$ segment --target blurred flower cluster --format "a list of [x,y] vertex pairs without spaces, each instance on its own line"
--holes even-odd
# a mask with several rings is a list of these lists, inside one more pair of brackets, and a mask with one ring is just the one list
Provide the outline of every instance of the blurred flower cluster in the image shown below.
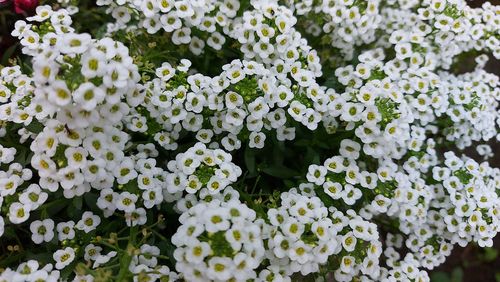
[[0,0],[0,5],[12,5],[15,12],[15,13],[20,14],[30,14],[34,12],[36,7],[40,4],[38,0]]

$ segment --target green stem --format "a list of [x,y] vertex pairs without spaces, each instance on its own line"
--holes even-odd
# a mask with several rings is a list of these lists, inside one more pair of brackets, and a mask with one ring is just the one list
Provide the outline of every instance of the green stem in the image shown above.
[[251,195],[254,195],[255,191],[256,188],[258,183],[260,180],[261,175],[259,174],[257,177],[255,182],[253,186],[251,191]]
[[117,251],[122,251],[122,250],[115,246],[109,243],[102,241],[98,242],[95,243],[100,244],[108,247]]
[[165,236],[164,236],[160,234],[160,233],[155,230],[151,229],[151,230],[155,235],[159,237],[163,240],[169,241],[168,240]]
[[129,274],[129,266],[132,260],[132,251],[134,250],[137,233],[138,231],[137,226],[133,226],[130,230],[130,240],[125,251],[123,253],[122,251],[122,256],[120,260],[120,270],[117,276],[116,281],[127,281],[127,277]]

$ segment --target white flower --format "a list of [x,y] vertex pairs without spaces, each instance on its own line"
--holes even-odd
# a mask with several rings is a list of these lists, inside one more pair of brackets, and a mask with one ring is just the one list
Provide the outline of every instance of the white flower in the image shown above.
[[9,175],[11,176],[7,176],[2,179],[0,179],[0,196],[4,197],[6,196],[15,194],[18,187],[22,182],[21,178],[17,175]]
[[68,88],[66,84],[66,82],[60,80],[56,80],[51,83],[51,88],[48,92],[48,98],[51,102],[56,104],[60,106],[64,106],[70,103],[71,101],[72,95]]
[[115,202],[116,204],[116,208],[122,211],[127,212],[133,212],[135,209],[135,203],[137,202],[138,196],[134,194],[132,194],[128,192],[123,192],[118,195],[118,197]]
[[85,247],[84,254],[84,258],[86,261],[95,260],[96,260],[97,257],[100,256],[100,252],[102,251],[102,248],[93,244],[89,244]]
[[19,224],[25,221],[29,218],[30,214],[30,206],[17,202],[15,202],[10,205],[9,210],[9,221],[14,224]]
[[143,208],[138,208],[131,212],[125,212],[125,216],[126,222],[129,227],[138,225],[142,225],[146,224],[147,218],[146,214],[146,210]]
[[211,47],[216,50],[221,50],[223,45],[225,42],[225,37],[218,32],[215,32],[211,34],[207,41],[207,45]]
[[74,229],[75,223],[72,221],[68,221],[70,222],[62,222],[58,223],[56,228],[58,233],[58,239],[59,241],[70,240],[74,238],[75,237],[75,233]]
[[85,231],[83,232],[88,233],[96,229],[99,224],[100,224],[101,220],[99,216],[95,215],[91,212],[87,211],[83,213],[81,220],[77,223],[75,227],[80,230]]
[[137,171],[134,168],[134,162],[132,159],[128,158],[124,158],[121,162],[113,171],[113,173],[116,178],[118,183],[120,184],[124,184],[137,177],[138,175]]
[[100,266],[101,265],[105,264],[111,260],[111,258],[115,257],[117,254],[117,252],[115,251],[111,251],[106,255],[100,255],[96,257],[93,266],[93,268],[96,268]]
[[231,277],[234,267],[234,262],[229,258],[215,257],[211,259],[210,259],[208,263],[207,275],[210,279],[217,280],[227,280]]
[[50,219],[45,219],[42,221],[38,220],[34,221],[30,224],[30,229],[32,233],[32,239],[35,244],[40,244],[43,242],[47,242],[51,241],[54,236],[54,221]]
[[249,147],[252,148],[256,148],[260,149],[264,147],[265,143],[266,136],[264,133],[260,132],[251,132],[249,138]]
[[0,235],[1,237],[4,233],[5,229],[5,222],[3,217],[1,215],[0,217]]
[[351,256],[343,256],[340,263],[340,270],[346,273],[350,273],[351,272],[353,267],[355,264],[355,258]]
[[302,241],[298,241],[292,245],[289,251],[289,256],[292,261],[296,261],[302,264],[303,264],[309,260],[311,255],[311,247],[307,245]]
[[167,32],[171,32],[178,29],[182,26],[182,23],[178,16],[176,11],[170,11],[160,17],[161,27]]
[[81,68],[81,72],[85,77],[90,78],[101,76],[105,75],[106,65],[106,54],[96,49],[92,49],[89,51],[82,55],[81,62],[82,67]]
[[223,209],[217,209],[213,210],[209,210],[203,215],[205,220],[205,227],[208,232],[216,232],[222,230],[227,230],[229,226],[228,216],[227,212]]
[[24,33],[27,29],[28,31],[31,26],[31,24],[27,24],[26,22],[22,20],[19,20],[15,22],[13,31],[11,33],[12,36],[17,37]]
[[160,250],[158,247],[149,245],[145,244],[141,246],[140,250],[141,254],[138,257],[138,263],[152,267],[153,267],[157,265],[157,260],[156,256],[160,255]]
[[186,44],[190,43],[191,39],[191,29],[187,27],[183,27],[174,31],[172,35],[172,42],[177,45]]
[[20,42],[23,46],[25,46],[30,49],[35,49],[38,47],[40,39],[40,36],[36,33],[30,30],[25,30],[22,34],[22,38]]
[[323,184],[324,192],[334,199],[338,199],[342,197],[343,193],[342,194],[343,188],[341,184],[336,182],[327,181]]
[[166,62],[162,64],[162,65],[160,68],[156,69],[156,75],[161,79],[164,81],[167,81],[171,79],[175,74],[175,69],[168,63]]
[[327,170],[325,167],[316,165],[310,165],[308,169],[308,172],[306,176],[308,181],[313,183],[317,185],[321,185],[324,183],[326,174],[327,174]]
[[63,36],[63,40],[61,42],[59,46],[61,52],[68,54],[80,54],[85,52],[91,42],[91,37],[90,35],[85,33],[81,34],[72,33],[68,33]]
[[58,269],[62,269],[69,265],[71,263],[72,263],[75,258],[75,251],[72,247],[67,247],[61,250],[57,250],[53,255],[53,259],[56,261],[55,268]]
[[161,204],[163,200],[162,192],[161,188],[157,187],[159,188],[155,188],[142,192],[142,197],[144,201],[144,207],[148,208],[152,208],[153,206]]
[[342,236],[342,240],[341,242],[343,247],[347,252],[351,252],[354,251],[355,247],[356,247],[357,241],[356,237],[354,236],[352,232],[350,232]]
[[105,94],[104,90],[99,87],[97,87],[92,83],[88,82],[80,85],[75,91],[73,95],[74,101],[79,104],[80,104],[83,109],[89,111],[94,110],[97,104],[101,103],[105,99]]

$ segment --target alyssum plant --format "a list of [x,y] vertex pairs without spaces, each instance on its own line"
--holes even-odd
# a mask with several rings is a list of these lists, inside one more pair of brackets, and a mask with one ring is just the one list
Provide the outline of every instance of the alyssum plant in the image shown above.
[[[208,0],[98,0],[92,4],[72,0],[55,2],[47,1],[36,9],[36,15],[16,23],[12,35],[19,39],[23,56],[0,69],[0,281],[288,281],[309,278],[330,281],[429,281],[428,271],[443,263],[455,245],[490,246],[500,227],[500,170],[487,164],[493,152],[486,142],[499,137],[499,77],[483,70],[489,54],[500,59],[500,7],[487,3],[481,8],[469,8],[463,0],[324,0],[320,1]],[[485,161],[480,163],[462,154],[463,150],[474,145]],[[475,60],[467,73],[457,73]]]

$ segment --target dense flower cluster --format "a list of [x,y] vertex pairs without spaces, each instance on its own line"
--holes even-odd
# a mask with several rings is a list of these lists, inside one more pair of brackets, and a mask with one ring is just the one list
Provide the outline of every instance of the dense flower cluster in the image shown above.
[[167,165],[172,172],[167,175],[166,179],[168,192],[174,194],[181,191],[185,191],[191,194],[198,192],[202,188],[207,188],[210,194],[214,194],[218,193],[229,185],[235,182],[241,174],[241,169],[231,162],[231,155],[219,149],[212,150],[207,148],[203,143],[197,143],[187,151],[176,155],[176,159],[172,161]]
[[[345,215],[333,207],[329,209],[325,207],[320,198],[316,197],[314,192],[309,185],[301,185],[302,195],[294,189],[281,194],[281,206],[276,209],[270,209],[267,216],[271,226],[269,244],[270,265],[280,266],[280,271],[287,276],[299,271],[304,275],[314,272],[318,272],[320,267],[325,265],[329,271],[335,270],[335,277],[337,281],[349,281],[360,272],[375,278],[378,274],[378,259],[382,250],[377,230],[376,225],[365,221],[352,210],[348,210]],[[340,266],[337,270],[331,265],[326,265],[330,256],[338,254]]]
[[424,59],[430,67],[441,66],[448,69],[453,62],[453,58],[461,53],[473,50],[490,50],[496,58],[500,58],[500,44],[498,36],[498,15],[499,7],[487,2],[480,8],[475,9],[468,7],[465,1],[432,0],[420,1],[409,1],[405,3],[403,11],[396,3],[401,1],[392,0],[387,2],[397,5],[382,10],[383,20],[380,27],[387,28],[387,37],[379,39],[377,43],[384,45],[388,43],[394,45],[395,50],[407,50],[399,54],[400,58]]
[[226,281],[231,279],[241,281],[257,278],[255,270],[261,263],[265,252],[263,239],[261,235],[261,230],[254,211],[236,199],[225,201],[215,199],[208,203],[201,202],[191,208],[179,217],[181,225],[177,231],[172,237],[172,242],[177,248],[174,253],[177,262],[176,269],[183,274],[185,279],[191,281],[200,281],[215,280]]
[[[305,18],[303,25],[307,32],[314,36],[319,37],[328,44],[340,52],[345,59],[351,59],[354,57],[355,47],[363,44],[367,44],[375,40],[377,29],[382,21],[382,16],[379,12],[380,1],[368,0],[370,1],[303,1],[293,0],[291,6],[295,9],[295,13]],[[329,59],[334,60],[335,56]]]
[[[73,6],[75,1],[58,0],[56,5],[38,6],[34,15],[16,23],[12,35],[18,39],[22,56],[0,70],[0,281],[299,281],[306,276],[337,281],[429,281],[428,271],[443,263],[455,245],[477,244],[487,248],[500,230],[500,170],[487,162],[494,153],[490,141],[500,140],[500,79],[484,70],[489,56],[500,58],[500,7],[487,3],[481,8],[470,8],[464,0],[382,1],[331,0],[327,1],[98,0],[94,6]],[[481,164],[463,153],[473,146],[482,160]]]
[[121,29],[142,28],[151,34],[161,31],[171,34],[171,42],[176,45],[189,44],[190,51],[198,55],[202,52],[206,45],[216,50],[220,50],[225,42],[225,37],[220,33],[225,26],[227,26],[230,20],[235,17],[240,5],[239,1],[223,1],[225,2],[211,0],[207,1],[174,1],[170,0],[160,1],[135,1],[127,0],[123,1],[99,0],[95,4],[102,6],[108,6],[107,10],[117,22],[107,24],[107,32],[111,33]]
[[[145,98],[147,115],[163,129],[154,134],[155,140],[167,150],[175,150],[179,145],[175,142],[183,131],[196,132],[196,139],[200,142],[207,144],[216,141],[228,151],[236,150],[241,148],[240,136],[244,136],[249,142],[249,146],[253,148],[263,148],[268,132],[272,130],[276,131],[276,137],[281,141],[295,139],[295,128],[289,126],[292,119],[299,122],[312,129],[316,128],[321,119],[321,115],[300,103],[297,99],[302,99],[310,103],[314,96],[305,97],[300,94],[296,94],[290,89],[289,80],[281,83],[278,72],[270,72],[261,64],[251,61],[234,60],[229,64],[223,66],[224,71],[216,77],[209,77],[198,74],[186,76],[187,68],[191,63],[185,60],[182,66],[182,72],[178,73],[170,64],[166,63],[156,70],[157,78],[145,85],[147,93]],[[318,88],[309,88],[314,95],[320,95],[322,91]]]

